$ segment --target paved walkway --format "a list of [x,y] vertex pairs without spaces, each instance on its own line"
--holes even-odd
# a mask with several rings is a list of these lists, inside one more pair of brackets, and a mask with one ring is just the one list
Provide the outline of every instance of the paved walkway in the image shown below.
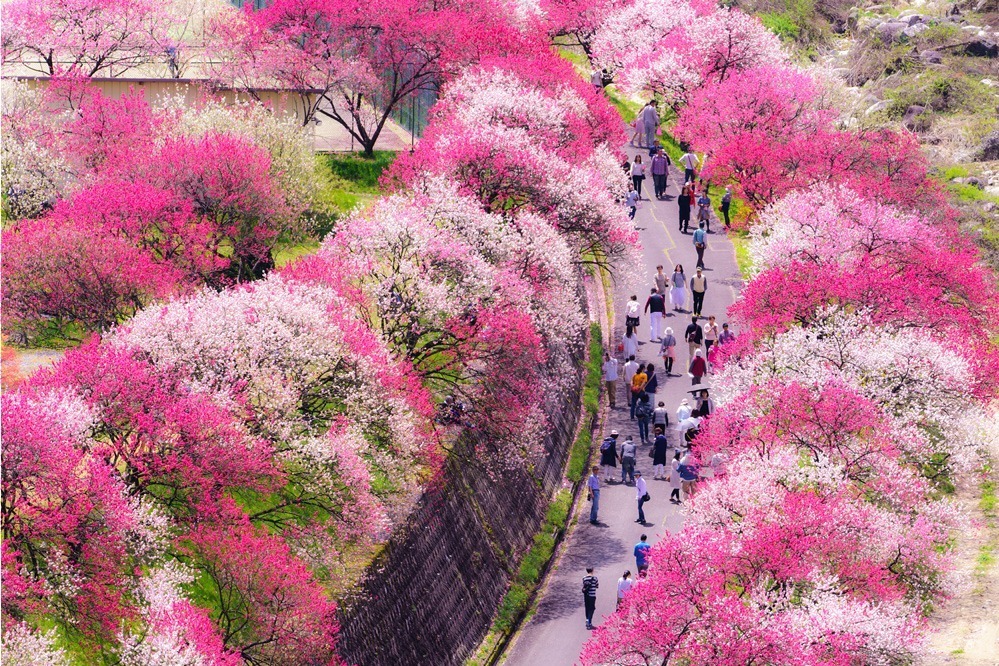
[[[640,447],[636,466],[647,479],[651,501],[645,504],[647,527],[634,522],[638,515],[634,487],[617,484],[603,486],[600,499],[599,526],[588,524],[590,504],[582,498],[568,543],[543,592],[536,613],[524,627],[504,662],[509,666],[570,666],[576,663],[582,646],[591,633],[586,630],[580,583],[587,566],[593,565],[600,583],[594,623],[600,625],[602,617],[615,611],[617,580],[626,569],[636,572],[632,549],[644,532],[654,544],[664,533],[677,531],[683,522],[683,509],[669,502],[670,487],[668,481],[654,480],[647,446]],[[618,284],[615,288],[614,350],[623,333],[623,305],[631,294],[637,294],[643,306],[653,284],[650,279],[659,263],[669,275],[676,263],[682,263],[689,281],[697,260],[691,236],[678,232],[677,179],[683,175],[674,170],[671,176],[668,201],[643,201],[636,218],[643,248],[642,252],[648,280],[641,284]],[[706,272],[709,282],[702,315],[716,315],[720,326],[742,283],[732,245],[714,222],[705,255]],[[669,409],[671,426],[675,426],[675,410],[692,386],[685,372],[688,354],[682,337],[689,320],[689,288],[686,314],[668,312],[663,327],[671,326],[679,341],[674,371],[684,375],[665,378],[657,344],[641,344],[638,361],[655,363],[660,384],[655,401],[664,401]],[[639,440],[636,422],[630,420],[623,392],[619,386],[618,407],[610,412],[604,430],[618,429],[621,442],[628,433]],[[649,340],[648,316],[643,313],[638,331],[641,340]],[[647,157],[647,152],[628,148],[629,160],[639,151]],[[642,195],[651,196],[651,178],[645,179],[649,188]],[[676,433],[669,433],[672,442],[676,440]],[[709,375],[703,385],[711,386]]]

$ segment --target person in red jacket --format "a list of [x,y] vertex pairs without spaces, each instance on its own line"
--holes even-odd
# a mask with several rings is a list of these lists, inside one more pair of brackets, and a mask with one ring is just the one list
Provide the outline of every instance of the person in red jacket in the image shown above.
[[697,385],[701,383],[702,377],[706,374],[707,368],[707,364],[701,349],[697,349],[694,357],[690,365],[689,372],[692,377],[692,385]]

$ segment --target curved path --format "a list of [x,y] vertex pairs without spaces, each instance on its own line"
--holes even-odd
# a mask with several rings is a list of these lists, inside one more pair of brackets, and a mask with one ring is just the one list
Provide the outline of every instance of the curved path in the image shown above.
[[[598,526],[588,524],[590,504],[582,497],[562,553],[543,590],[535,613],[522,629],[504,663],[508,666],[570,666],[576,663],[582,646],[591,633],[585,629],[581,587],[585,567],[592,565],[600,582],[594,619],[596,625],[615,609],[617,580],[626,569],[636,572],[632,549],[644,532],[654,544],[662,534],[679,530],[683,520],[683,509],[668,502],[670,490],[668,481],[653,480],[647,445],[639,448],[636,466],[647,478],[651,500],[645,507],[647,527],[636,523],[637,511],[634,486],[602,484]],[[643,306],[651,287],[656,264],[662,264],[668,275],[677,262],[684,265],[689,282],[697,258],[691,236],[678,232],[677,183],[683,172],[672,171],[666,201],[643,200],[635,220],[640,233],[646,280],[639,284],[616,284],[614,296],[614,350],[623,335],[624,304],[631,294],[637,294]],[[713,223],[705,255],[706,275],[709,281],[702,314],[716,316],[720,324],[727,320],[725,314],[742,283],[732,244],[721,231],[722,225]],[[675,410],[692,386],[685,372],[688,355],[686,344],[682,342],[683,331],[690,322],[688,289],[687,314],[668,312],[662,327],[671,326],[679,342],[674,370],[685,374],[665,379],[657,344],[649,344],[648,315],[641,316],[639,361],[655,363],[660,381],[656,402],[663,400],[670,411],[671,426],[675,424]],[[630,433],[639,441],[636,422],[630,420],[620,380],[616,409],[609,411],[604,423],[604,435],[617,428],[621,441]],[[631,160],[637,152],[647,156],[647,151],[626,147]],[[647,190],[642,195],[651,195],[651,178],[646,179]],[[711,386],[709,375],[703,385]]]

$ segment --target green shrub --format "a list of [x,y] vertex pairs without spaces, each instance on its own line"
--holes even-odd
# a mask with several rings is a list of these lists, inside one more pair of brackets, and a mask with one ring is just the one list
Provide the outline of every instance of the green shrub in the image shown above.
[[326,157],[330,170],[338,177],[365,188],[377,188],[383,171],[389,167],[395,159],[396,153],[387,151],[375,151],[374,155],[369,157],[361,153],[337,154],[331,154]]

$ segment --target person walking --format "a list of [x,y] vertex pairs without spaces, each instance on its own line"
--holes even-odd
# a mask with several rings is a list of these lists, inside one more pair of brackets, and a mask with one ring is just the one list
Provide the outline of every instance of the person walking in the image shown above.
[[637,332],[633,329],[628,331],[622,340],[622,345],[625,357],[630,357],[637,356],[639,341]]
[[730,209],[732,197],[731,188],[726,186],[725,193],[721,199],[720,208],[723,215],[725,229],[731,229],[730,220]]
[[662,334],[661,330],[662,320],[665,315],[665,299],[659,292],[657,288],[652,288],[644,308],[644,312],[649,313],[650,323],[650,342],[656,342],[660,341]]
[[671,327],[667,327],[661,342],[660,351],[660,355],[663,359],[664,367],[667,377],[672,376],[672,370],[676,355],[675,349],[677,341],[674,335]]
[[670,464],[670,469],[669,478],[671,490],[670,498],[670,502],[676,504],[681,503],[680,495],[681,485],[681,480],[679,472],[679,466],[681,457],[681,453],[678,449],[674,454],[673,458]]
[[707,371],[707,365],[701,349],[697,349],[693,360],[690,365],[689,372],[692,378],[692,385],[699,385]]
[[642,184],[646,176],[646,166],[643,164],[641,155],[636,155],[633,163],[631,172],[633,185],[638,194],[638,199],[642,200]]
[[[709,316],[708,324],[704,328],[704,341],[706,357],[710,364],[711,358],[711,352],[712,348],[718,341],[720,333],[718,325],[715,316]],[[701,300],[703,301],[703,294],[702,292]]]
[[678,426],[678,431],[683,423],[691,417],[692,409],[688,401],[685,397],[681,402],[677,409],[676,414]]
[[655,370],[654,364],[650,362],[645,367],[645,372],[647,376],[646,383],[644,389],[647,395],[649,395],[651,401],[658,389],[658,377]]
[[593,574],[594,570],[593,567],[586,567],[586,574],[583,578],[582,583],[582,591],[584,603],[584,609],[586,620],[586,628],[589,630],[595,629],[592,621],[595,610],[597,590],[599,586],[598,578]]
[[629,210],[629,220],[634,220],[637,212],[638,204],[640,200],[640,193],[635,189],[633,184],[629,184],[629,189],[625,198],[625,205]]
[[707,287],[707,280],[703,273],[702,267],[697,267],[695,275],[690,279],[690,287],[693,301],[692,308],[693,315],[700,316]]
[[670,292],[669,297],[674,311],[682,311],[686,303],[686,283],[687,281],[682,264],[676,264],[674,272],[670,277]]
[[680,163],[684,168],[684,182],[693,184],[695,177],[697,167],[698,168],[700,161],[697,156],[687,150],[680,158]]
[[660,426],[656,425],[656,436],[652,446],[653,479],[658,480],[666,480],[666,475],[665,468],[667,459],[668,449],[668,439],[665,434],[665,426]]
[[622,471],[621,475],[622,483],[633,484],[635,480],[635,466],[637,447],[632,438],[629,434],[622,444],[621,451],[621,457]]
[[653,412],[652,421],[653,432],[654,434],[657,430],[665,433],[669,425],[668,410],[663,401],[659,401]]
[[685,333],[685,340],[688,344],[689,356],[688,364],[692,361],[695,355],[695,351],[699,349],[703,340],[703,331],[701,327],[697,322],[697,315],[691,317],[691,324],[687,326]]
[[658,293],[665,298],[667,295],[667,290],[669,282],[669,277],[664,272],[663,265],[657,265],[657,271],[653,277],[653,282]]
[[707,246],[706,232],[704,227],[704,223],[700,222],[698,227],[693,234],[692,240],[697,256],[696,268],[704,268],[704,261],[703,256]]
[[626,401],[630,409],[633,401],[633,395],[631,391],[632,381],[640,366],[635,359],[635,355],[626,355],[627,360],[622,369],[623,375],[624,387],[626,394]]
[[617,466],[617,446],[618,430],[612,430],[609,436],[602,441],[600,447],[600,464],[603,474],[603,478],[606,483],[610,483],[613,479],[612,470],[615,470]]
[[656,199],[661,199],[665,194],[668,182],[668,170],[671,163],[664,151],[660,148],[652,159],[650,164],[654,185]]
[[656,136],[660,123],[660,119],[658,114],[654,105],[654,101],[650,100],[641,111],[641,116],[643,121],[644,127],[646,147],[652,148],[656,140]]
[[635,545],[633,552],[636,562],[636,566],[639,578],[645,578],[648,570],[648,556],[651,546],[647,541],[648,538],[646,534],[641,534],[639,542]]
[[637,147],[642,147],[642,142],[644,131],[645,131],[643,118],[640,112],[636,117],[632,125],[634,131],[630,143],[630,145]]
[[612,357],[609,353],[605,352],[602,367],[602,379],[605,385],[608,398],[609,408],[616,408],[616,389],[618,377],[618,362],[616,358]]
[[706,232],[710,234],[710,200],[705,189],[702,191],[697,201],[698,209],[698,221],[699,225],[703,222]]
[[645,525],[646,521],[644,510],[644,504],[649,501],[650,497],[647,491],[647,484],[642,475],[642,471],[635,471],[635,477],[636,499],[638,506],[638,518],[635,522]]
[[621,578],[619,578],[617,586],[617,603],[616,608],[620,608],[624,598],[631,589],[634,583],[632,579],[630,570],[625,570]]
[[639,314],[640,306],[637,295],[632,294],[625,306],[626,324],[626,335],[632,332],[636,329],[640,322]]
[[680,459],[678,469],[681,481],[681,489],[683,497],[689,499],[692,495],[694,491],[694,485],[698,479],[698,467],[695,456],[688,450]]
[[590,519],[590,523],[595,525],[598,524],[599,499],[600,493],[600,481],[598,475],[600,469],[596,466],[591,467],[591,474],[587,480],[588,498],[591,502]]
[[642,392],[637,402],[636,411],[640,440],[643,445],[649,441],[649,425],[654,413],[654,409],[648,393]]
[[630,404],[630,420],[635,420],[636,416],[636,409],[638,401],[640,395],[644,393],[644,387],[648,378],[647,374],[644,372],[645,364],[639,364],[638,369],[632,379],[630,390],[632,396]]
[[677,198],[677,202],[679,213],[679,231],[685,234],[688,232],[691,214],[690,197],[690,186],[686,183],[682,188],[680,194]]

